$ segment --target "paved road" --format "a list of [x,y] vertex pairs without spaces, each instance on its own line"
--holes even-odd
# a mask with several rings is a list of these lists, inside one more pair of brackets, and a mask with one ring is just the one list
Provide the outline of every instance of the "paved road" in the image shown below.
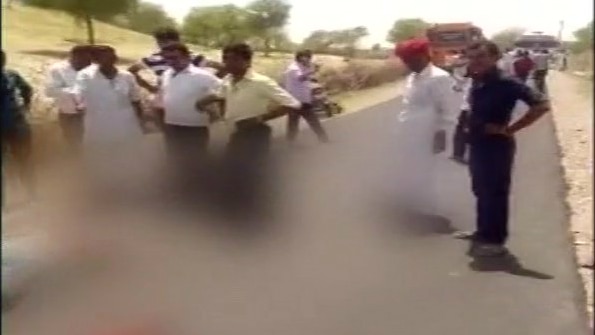
[[164,224],[142,223],[129,218],[125,224],[105,225],[111,233],[109,246],[120,260],[91,280],[82,280],[57,290],[40,290],[4,321],[12,321],[8,334],[88,334],[80,331],[99,323],[133,322],[145,318],[175,326],[176,334],[259,335],[395,335],[451,334],[456,335],[579,335],[588,334],[579,281],[572,254],[563,201],[563,187],[557,149],[549,118],[520,136],[513,201],[511,250],[517,258],[498,262],[483,262],[471,259],[466,255],[467,245],[450,237],[451,230],[472,228],[472,204],[465,168],[444,160],[441,204],[452,220],[452,226],[417,226],[397,221],[391,212],[385,192],[390,184],[391,160],[400,158],[392,145],[391,121],[400,103],[396,100],[326,123],[336,143],[325,147],[316,146],[309,133],[303,134],[304,149],[292,152],[279,148],[281,185],[276,196],[284,219],[259,234],[247,236],[228,234],[191,224],[197,220],[184,216]]

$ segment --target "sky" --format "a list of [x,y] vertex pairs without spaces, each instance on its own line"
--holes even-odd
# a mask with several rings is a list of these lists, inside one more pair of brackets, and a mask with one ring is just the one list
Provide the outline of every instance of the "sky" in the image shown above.
[[[362,43],[367,46],[376,43],[384,44],[387,33],[395,20],[403,18],[421,18],[430,23],[471,22],[483,29],[485,35],[490,36],[494,33],[509,27],[523,27],[531,31],[540,31],[557,36],[560,21],[564,21],[563,38],[572,40],[572,32],[584,26],[593,19],[593,0],[500,0],[496,1],[466,0],[419,0],[395,2],[391,5],[385,0],[287,0],[292,6],[291,17],[287,29],[292,40],[299,43],[313,31],[318,29],[331,30],[348,28],[358,26],[366,26],[371,34]],[[145,0],[160,5],[172,16],[180,21],[192,7],[218,5],[231,3],[241,6],[247,4],[250,0]]]

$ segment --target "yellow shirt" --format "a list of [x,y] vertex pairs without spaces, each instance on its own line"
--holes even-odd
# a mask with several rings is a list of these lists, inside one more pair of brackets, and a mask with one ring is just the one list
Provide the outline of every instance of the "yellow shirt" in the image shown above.
[[270,78],[252,71],[249,71],[242,80],[234,83],[231,76],[226,77],[223,82],[222,89],[222,96],[225,100],[225,118],[230,121],[234,122],[245,119],[259,116],[267,113],[270,109],[271,105],[278,105],[296,108],[300,108],[302,104],[293,97]]

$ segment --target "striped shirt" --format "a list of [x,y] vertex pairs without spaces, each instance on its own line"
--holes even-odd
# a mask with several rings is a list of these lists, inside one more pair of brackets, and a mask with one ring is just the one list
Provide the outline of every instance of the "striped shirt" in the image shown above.
[[[165,70],[169,69],[167,62],[163,57],[160,52],[156,52],[147,57],[142,58],[141,62],[151,70],[159,77],[163,74]],[[200,54],[196,55],[191,55],[193,65],[199,67],[204,67],[206,59],[203,55]]]

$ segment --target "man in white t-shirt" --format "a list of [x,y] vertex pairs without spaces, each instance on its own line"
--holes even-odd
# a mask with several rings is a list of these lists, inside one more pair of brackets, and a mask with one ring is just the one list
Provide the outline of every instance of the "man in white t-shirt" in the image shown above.
[[210,115],[206,108],[196,109],[197,102],[209,95],[218,93],[221,81],[213,74],[191,64],[191,55],[189,50],[183,43],[174,43],[164,48],[162,54],[171,67],[163,73],[161,87],[161,102],[164,112],[164,132],[166,148],[170,160],[177,168],[185,168],[180,173],[197,174],[186,169],[196,169],[207,152],[209,141],[209,133]]
[[91,50],[90,46],[78,45],[71,49],[68,59],[54,64],[50,67],[46,81],[45,92],[46,96],[52,98],[59,112],[58,117],[59,123],[65,140],[70,148],[75,150],[79,147],[82,140],[83,132],[83,114],[76,112],[75,100],[73,97],[73,90],[75,85],[78,72],[91,64]]

